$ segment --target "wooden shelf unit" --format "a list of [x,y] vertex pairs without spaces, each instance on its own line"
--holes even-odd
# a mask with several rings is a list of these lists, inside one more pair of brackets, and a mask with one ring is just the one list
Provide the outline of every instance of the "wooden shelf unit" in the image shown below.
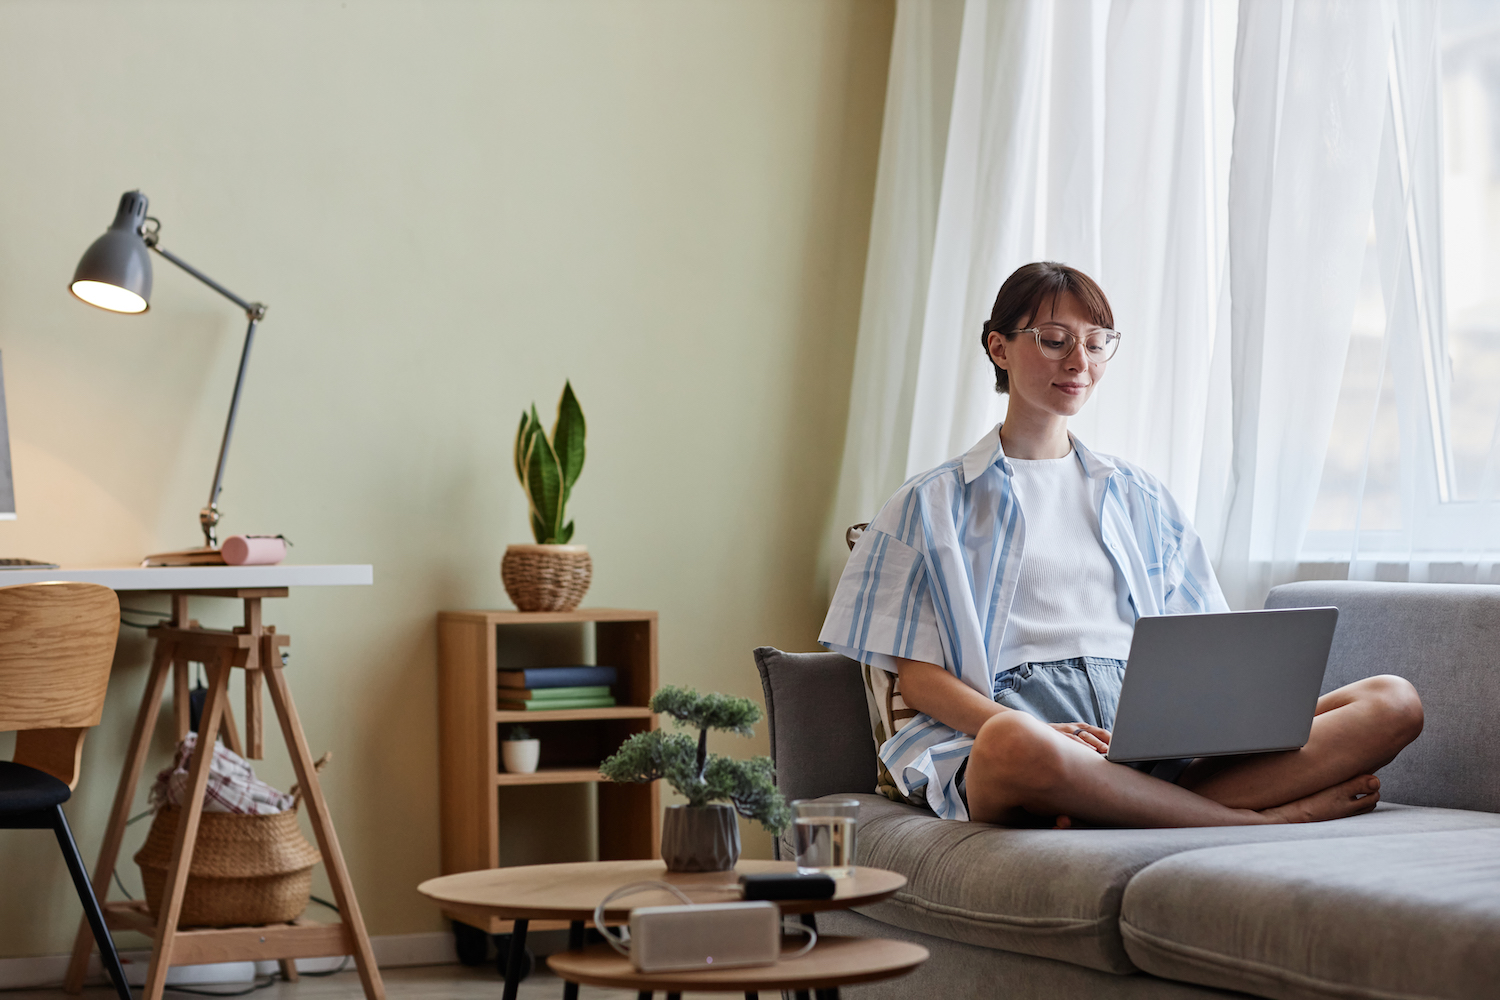
[[[438,615],[439,673],[441,865],[444,874],[500,867],[503,859],[499,838],[499,790],[507,786],[597,783],[598,849],[600,860],[650,859],[660,856],[660,784],[624,785],[602,782],[596,766],[630,735],[657,727],[648,705],[657,686],[658,616],[653,610],[581,609],[564,613],[529,613],[510,611],[451,611]],[[547,665],[533,662],[504,662],[499,635],[510,626],[569,625],[592,630],[596,663],[616,667],[615,707],[549,711],[497,711],[497,671]],[[535,774],[510,774],[502,769],[498,743],[503,726],[522,724],[541,740],[541,765]],[[492,919],[480,928],[492,933],[507,933],[511,922]],[[444,911],[446,916],[472,924],[471,915]]]

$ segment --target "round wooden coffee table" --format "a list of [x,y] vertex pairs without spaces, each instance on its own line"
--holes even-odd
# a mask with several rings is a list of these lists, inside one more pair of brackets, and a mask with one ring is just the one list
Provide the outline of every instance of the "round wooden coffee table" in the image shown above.
[[[459,920],[485,927],[491,917],[514,920],[503,1000],[516,1000],[529,920],[564,920],[570,923],[570,951],[583,949],[585,922],[592,920],[597,904],[614,890],[636,881],[661,880],[679,887],[696,902],[725,902],[740,899],[739,875],[795,872],[795,862],[741,860],[734,870],[710,873],[670,873],[661,860],[610,861],[521,866],[474,871],[438,877],[420,884],[417,891],[443,904],[443,909]],[[871,904],[888,898],[906,884],[906,878],[896,872],[857,866],[849,876],[836,880],[835,896],[829,899],[777,901],[783,914],[807,914],[803,921],[811,923],[816,912]],[[667,891],[644,891],[622,899],[605,911],[606,922],[625,923],[634,907],[677,904],[681,901]],[[568,979],[564,1000],[576,998],[577,982]]]
[[554,955],[547,960],[551,969],[571,983],[638,990],[644,997],[661,990],[673,998],[684,991],[734,992],[753,996],[761,991],[816,990],[823,996],[836,996],[840,986],[893,978],[910,973],[930,956],[922,946],[895,940],[822,936],[808,955],[786,959],[769,966],[649,973],[636,972],[627,958],[605,944]]

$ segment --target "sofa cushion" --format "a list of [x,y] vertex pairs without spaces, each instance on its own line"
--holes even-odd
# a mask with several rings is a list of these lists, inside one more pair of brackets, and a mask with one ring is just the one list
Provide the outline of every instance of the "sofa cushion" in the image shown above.
[[909,877],[907,886],[893,898],[860,911],[889,924],[969,943],[1059,960],[1119,974],[1135,971],[1119,929],[1121,899],[1131,878],[1152,863],[1182,852],[1225,845],[1273,843],[1273,851],[1295,855],[1309,845],[1297,841],[1453,830],[1500,829],[1500,814],[1382,805],[1368,815],[1318,824],[1148,830],[1126,829],[1068,830],[1011,829],[969,822],[941,820],[928,811],[863,794],[857,844],[857,864],[895,870]]
[[852,790],[869,791],[876,787],[877,762],[868,727],[865,696],[858,663],[834,652],[789,653],[767,646],[754,650],[766,702],[771,755],[775,765],[779,790],[788,800],[823,796]]
[[1485,585],[1312,581],[1284,585],[1271,590],[1266,608],[1337,606],[1340,612],[1323,686],[1324,692],[1374,674],[1392,673],[1412,681],[1424,703],[1425,723],[1422,735],[1379,772],[1384,802],[1500,811],[1500,741],[1483,738],[1500,695],[1500,587]]
[[1121,923],[1127,952],[1138,967],[1157,975],[1210,986],[1247,990],[1279,1000],[1325,1000],[1329,998],[1475,998],[1496,996],[1500,989],[1500,829],[1340,838],[1296,845],[1256,844],[1190,851],[1156,862],[1137,874],[1125,890]]

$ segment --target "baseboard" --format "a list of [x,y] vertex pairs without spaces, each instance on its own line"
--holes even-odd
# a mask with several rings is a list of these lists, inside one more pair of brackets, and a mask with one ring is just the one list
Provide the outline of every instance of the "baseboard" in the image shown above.
[[[452,935],[445,931],[400,935],[373,936],[370,942],[380,968],[448,964],[457,962]],[[0,959],[0,990],[58,987],[64,978],[69,958],[66,954]],[[173,967],[168,975],[168,985],[190,985],[248,983],[257,975],[269,974],[278,970],[275,962],[233,962]],[[142,950],[121,952],[128,980],[134,985],[143,985],[151,952]],[[313,973],[337,969],[344,961],[337,957],[296,960],[298,971]],[[91,959],[88,980],[91,984],[107,982],[96,952]]]

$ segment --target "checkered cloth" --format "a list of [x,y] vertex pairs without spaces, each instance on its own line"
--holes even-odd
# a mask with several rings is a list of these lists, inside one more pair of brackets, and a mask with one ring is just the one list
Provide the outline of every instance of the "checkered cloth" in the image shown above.
[[[205,793],[203,811],[255,815],[275,814],[293,808],[295,799],[256,778],[250,765],[227,747],[215,742]],[[196,745],[197,733],[189,732],[177,748],[171,766],[159,772],[150,792],[149,801],[155,811],[167,806],[183,808],[189,781],[189,772]]]

